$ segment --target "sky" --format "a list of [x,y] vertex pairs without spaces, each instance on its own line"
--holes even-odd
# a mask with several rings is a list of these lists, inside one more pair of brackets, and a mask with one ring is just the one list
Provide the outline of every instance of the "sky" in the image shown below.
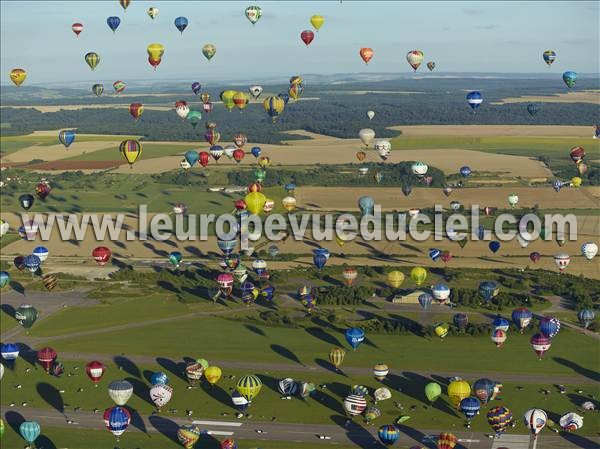
[[[528,73],[573,70],[580,73],[600,73],[599,2],[526,1],[504,2],[423,2],[327,1],[193,2],[133,0],[125,13],[117,0],[95,1],[20,1],[2,0],[0,8],[0,60],[2,85],[10,82],[8,74],[13,67],[25,68],[28,73],[27,84],[68,83],[79,81],[106,82],[117,79],[138,80],[201,79],[216,81],[261,79],[281,76],[286,80],[291,74],[376,73],[387,72],[408,74],[412,71],[405,58],[407,52],[414,49],[423,50],[426,61],[435,61],[437,72],[487,72]],[[310,17],[314,14],[324,15],[325,23],[308,49],[300,40],[300,32],[311,28]],[[163,61],[156,72],[148,65],[146,47],[155,41],[166,46]],[[262,7],[263,16],[254,27],[245,17],[244,11],[251,3]],[[100,54],[101,62],[93,73],[85,63],[84,54],[91,51]],[[542,52],[548,49],[556,50],[558,57],[550,70],[542,60]],[[201,48],[208,42],[217,46],[216,56],[208,63],[202,55]],[[372,47],[375,55],[367,67],[358,55],[360,47]],[[181,36],[173,22],[178,15],[189,18],[189,26]],[[105,23],[108,16],[121,17],[121,25],[114,34]],[[79,38],[70,30],[73,22],[83,22],[84,29]],[[159,7],[159,15],[154,21],[145,13],[150,6]]]

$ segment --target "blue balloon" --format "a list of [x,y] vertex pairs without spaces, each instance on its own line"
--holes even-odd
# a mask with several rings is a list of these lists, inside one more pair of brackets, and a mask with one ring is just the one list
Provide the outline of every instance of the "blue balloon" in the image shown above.
[[327,259],[328,260],[330,256],[330,253],[328,249],[324,248],[318,248],[313,250],[313,254],[316,255],[324,255]]
[[533,316],[532,312],[526,308],[516,308],[512,313],[511,317],[513,322],[519,329],[521,331],[529,325]]
[[478,109],[483,101],[483,97],[479,91],[472,91],[467,94],[466,98],[469,105],[475,113],[476,108],[477,109]]
[[374,211],[374,203],[375,205],[373,198],[372,198],[368,196],[364,196],[359,198],[359,207],[363,215],[372,215]]
[[478,230],[478,239],[480,240],[484,240],[485,236],[485,231],[486,231],[484,226],[483,225],[479,225]]
[[131,416],[129,412],[124,407],[116,406],[111,409],[108,418],[107,428],[114,434],[118,436],[122,434],[127,428],[131,420]]
[[289,193],[294,191],[296,188],[296,187],[295,183],[291,182],[289,183],[288,183],[284,186],[285,190]]
[[472,389],[473,393],[482,404],[487,404],[492,397],[494,393],[496,382],[486,378],[476,380],[473,384]]
[[557,179],[552,182],[553,189],[557,192],[558,192],[562,189],[563,185],[563,182]]
[[491,241],[488,246],[489,246],[489,249],[494,253],[495,253],[499,250],[501,246],[500,242],[496,241]]
[[378,430],[378,436],[382,443],[387,446],[391,446],[399,439],[400,435],[400,430],[396,426],[389,424],[391,425],[385,425],[381,426]]
[[175,25],[178,30],[182,33],[187,28],[188,24],[188,19],[185,17],[177,17],[174,22]]
[[169,379],[167,375],[163,372],[155,372],[151,374],[150,382],[153,386],[154,385],[162,384],[167,385],[169,384]]
[[64,130],[59,132],[58,138],[61,143],[67,148],[74,142],[75,138],[75,132],[71,130]]
[[439,259],[441,255],[441,251],[439,249],[433,248],[429,250],[429,256],[433,262]]
[[474,397],[468,397],[461,400],[459,404],[459,410],[464,414],[468,421],[477,415],[480,410],[481,406],[479,400]]
[[431,295],[427,293],[422,293],[424,294],[419,295],[418,300],[423,309],[427,310],[433,299]]
[[240,412],[244,413],[249,406],[250,404],[248,400],[236,390],[234,390],[231,397],[232,402],[234,405]]
[[479,284],[479,292],[485,301],[488,301],[497,295],[499,290],[498,286],[495,282],[491,281],[484,281]]
[[499,329],[504,331],[506,332],[509,328],[510,324],[508,320],[499,316],[492,321],[492,325],[493,325],[495,329]]
[[4,271],[0,271],[0,288],[2,288],[6,286],[6,285],[10,283],[10,275],[8,272]]
[[43,246],[37,246],[32,252],[32,254],[36,256],[40,259],[40,263],[47,259],[49,253],[48,248],[47,248]]
[[527,105],[527,110],[528,112],[532,117],[536,115],[540,108],[538,104],[534,103],[531,103]]
[[266,285],[268,286],[264,286],[261,290],[261,296],[265,298],[267,300],[272,301],[274,296],[275,288],[271,285]]
[[461,175],[461,176],[466,177],[470,176],[470,175],[472,172],[471,168],[467,166],[462,166],[459,171]]
[[327,262],[327,257],[323,254],[315,254],[313,258],[313,262],[316,267],[320,270],[324,267]]
[[19,355],[20,350],[18,345],[14,343],[5,343],[0,345],[0,354],[5,361],[13,361],[17,359]]
[[278,97],[284,100],[286,106],[289,101],[290,97],[288,93],[283,92],[278,94]]
[[183,155],[186,160],[190,165],[190,166],[194,166],[197,162],[199,159],[198,151],[190,150]]
[[560,329],[560,320],[554,317],[548,316],[540,320],[540,326],[539,328],[541,333],[545,336],[549,338],[555,337],[558,333]]
[[232,253],[235,248],[237,244],[237,240],[227,240],[229,241],[222,240],[218,239],[220,240],[217,240],[217,244],[220,250],[226,255],[228,255]]
[[119,17],[115,16],[111,16],[106,19],[107,24],[112,31],[115,32],[119,26],[121,21]]
[[570,88],[574,86],[576,82],[577,78],[577,73],[573,71],[565,71],[562,76],[563,80],[568,87]]
[[251,154],[256,158],[257,158],[260,156],[261,152],[262,151],[260,147],[256,146],[253,146],[251,150]]
[[469,316],[464,313],[458,313],[453,316],[453,321],[456,327],[460,329],[465,329],[468,323],[468,317]]
[[24,421],[19,427],[19,431],[23,439],[29,443],[33,443],[39,436],[41,432],[41,428],[38,422],[31,421]]
[[191,86],[191,88],[194,94],[197,95],[201,92],[202,87],[200,83],[198,82],[193,82]]
[[365,333],[362,329],[358,328],[349,328],[345,333],[346,340],[351,347],[356,350],[365,339]]
[[41,261],[39,257],[35,255],[32,254],[30,255],[25,256],[23,261],[24,265],[30,272],[35,273],[41,265]]

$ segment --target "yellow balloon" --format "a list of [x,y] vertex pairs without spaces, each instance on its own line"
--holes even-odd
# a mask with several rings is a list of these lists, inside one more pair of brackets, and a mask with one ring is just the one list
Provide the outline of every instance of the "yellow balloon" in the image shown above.
[[263,211],[264,205],[267,200],[266,196],[260,192],[249,192],[244,199],[248,211],[253,214],[258,215]]
[[293,211],[296,207],[297,202],[295,198],[290,196],[283,198],[282,203],[283,207],[289,212]]
[[388,285],[393,288],[396,289],[400,288],[404,281],[405,277],[403,273],[400,271],[396,270],[391,272],[388,275]]
[[337,368],[339,368],[343,362],[346,353],[344,349],[337,347],[333,347],[335,348],[332,348],[329,354],[329,361]]
[[119,150],[122,155],[130,165],[130,168],[141,155],[142,153],[142,146],[140,142],[136,140],[125,140],[121,142]]
[[163,45],[159,43],[153,43],[149,45],[148,44],[147,50],[149,57],[154,60],[158,60],[161,59],[164,54],[164,49],[165,49],[164,45]]
[[311,23],[314,28],[318,31],[324,23],[325,19],[323,16],[319,15],[313,15],[310,20]]
[[208,382],[212,385],[216,384],[220,379],[222,375],[222,372],[220,368],[216,366],[208,366],[204,371],[204,375]]
[[238,92],[237,92],[233,90],[226,90],[222,92],[221,91],[220,98],[226,108],[231,111],[235,106],[234,98],[235,96]]
[[262,382],[257,376],[253,375],[246,375],[241,377],[236,386],[236,390],[245,398],[250,402],[260,393],[262,386]]
[[23,69],[19,68],[14,68],[16,69],[11,70],[10,75],[9,75],[12,82],[18,87],[24,82],[27,76],[27,72]]
[[421,267],[416,267],[411,270],[411,278],[415,283],[418,286],[422,285],[425,280],[426,280],[427,276],[427,271],[425,268]]
[[434,331],[438,337],[442,338],[442,339],[446,337],[448,333],[449,329],[449,326],[446,322],[435,327]]
[[249,101],[249,96],[244,92],[238,91],[233,95],[232,100],[234,104],[234,106],[241,110],[244,109],[248,105]]
[[461,380],[456,380],[451,382],[448,386],[448,395],[452,404],[458,407],[461,400],[465,398],[470,396],[471,392],[471,388],[468,382]]
[[576,188],[581,186],[582,182],[582,178],[578,177],[573,177],[571,180],[571,185]]

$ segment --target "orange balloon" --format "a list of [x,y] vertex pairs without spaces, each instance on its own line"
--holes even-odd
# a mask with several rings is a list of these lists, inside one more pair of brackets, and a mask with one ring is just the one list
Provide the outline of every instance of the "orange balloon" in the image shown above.
[[372,48],[365,47],[360,49],[359,53],[361,57],[366,64],[371,60],[374,54],[374,52]]
[[363,161],[366,157],[366,153],[364,151],[360,151],[356,153],[356,157],[359,161]]

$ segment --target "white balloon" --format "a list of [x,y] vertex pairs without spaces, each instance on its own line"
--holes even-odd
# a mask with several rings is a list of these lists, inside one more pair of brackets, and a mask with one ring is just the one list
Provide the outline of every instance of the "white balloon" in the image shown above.
[[369,120],[372,120],[374,118],[375,114],[375,112],[371,110],[370,110],[368,111],[367,112],[367,118],[368,116]]
[[133,393],[133,385],[129,382],[125,380],[120,380],[111,382],[108,387],[108,393],[110,398],[114,401],[116,405],[120,406],[124,406],[131,397]]
[[535,437],[543,429],[546,424],[548,419],[547,415],[545,411],[541,409],[534,409],[536,408],[526,411],[523,417],[523,421],[525,425],[531,432]]
[[596,243],[592,242],[585,242],[582,246],[581,248],[582,254],[586,259],[591,261],[597,254],[598,252],[598,246]]
[[159,409],[166,405],[170,400],[172,396],[173,390],[170,386],[163,384],[155,384],[150,390],[150,397],[152,401]]
[[562,429],[568,431],[573,431],[578,429],[583,426],[583,417],[573,412],[571,412],[564,415],[560,418],[559,423]]
[[251,95],[254,99],[256,99],[260,96],[263,91],[263,90],[262,86],[256,85],[249,87],[249,91]]
[[0,363],[0,381],[3,377],[4,373],[5,369],[4,370],[4,365]]
[[361,129],[359,132],[359,137],[362,142],[365,146],[369,146],[372,141],[374,140],[375,136],[375,131],[369,128],[364,128],[366,129]]
[[10,227],[8,223],[9,222],[3,221],[5,220],[0,220],[0,237],[1,237],[7,233],[9,231]]
[[189,107],[186,105],[181,105],[176,108],[176,112],[179,117],[183,119],[185,119],[189,113],[190,111]]

